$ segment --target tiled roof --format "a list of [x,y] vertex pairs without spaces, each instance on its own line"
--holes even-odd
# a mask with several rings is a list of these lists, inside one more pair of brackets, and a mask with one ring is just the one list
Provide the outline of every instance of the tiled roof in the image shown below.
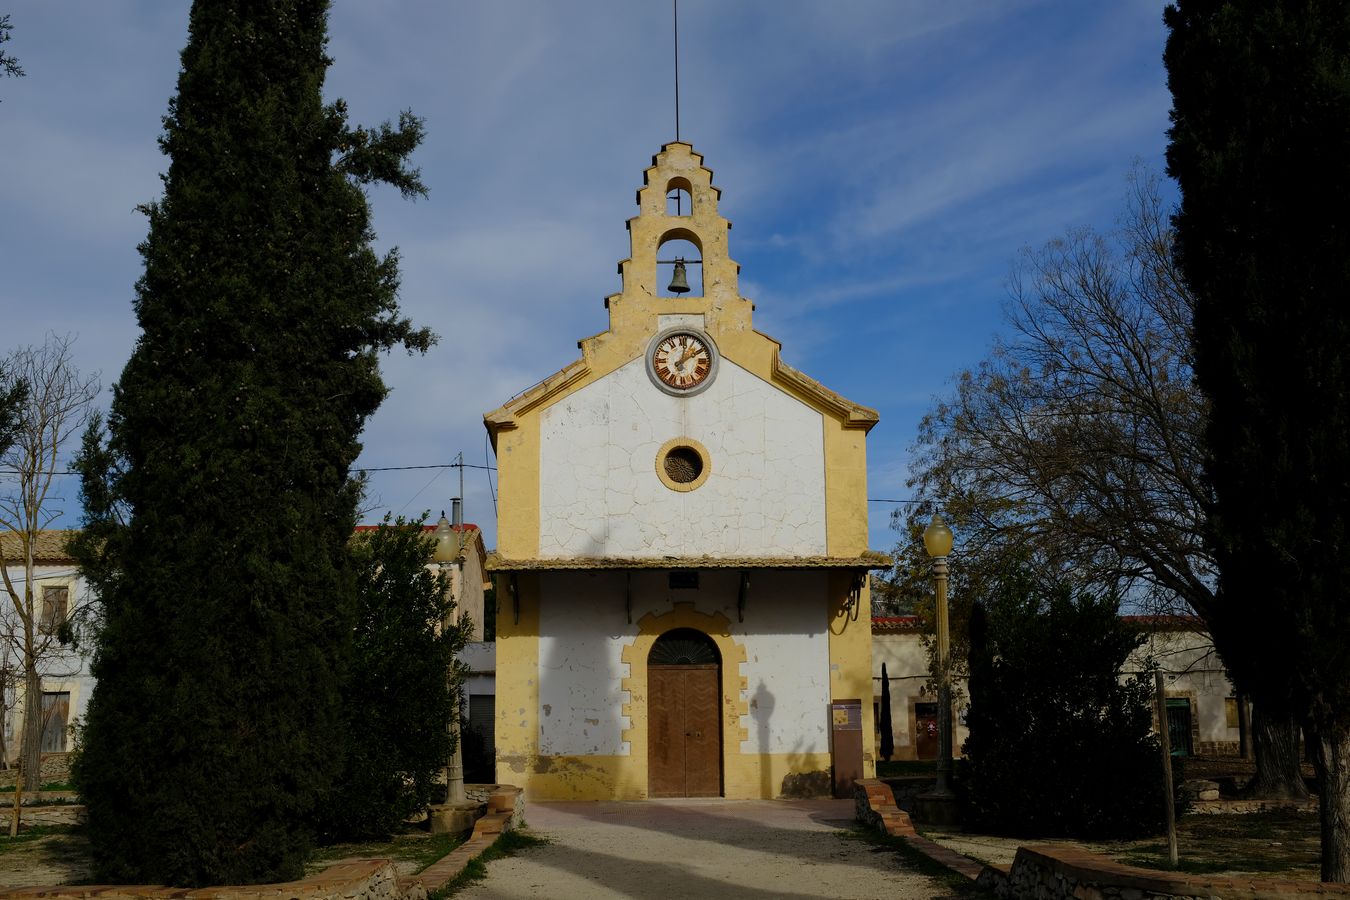
[[[464,523],[463,525],[457,526],[451,525],[452,530],[459,530],[465,533],[482,530],[475,524],[469,523]],[[357,525],[354,530],[359,533],[375,531],[380,525]],[[438,525],[432,524],[423,524],[422,529],[425,532],[433,532]]]
[[1197,616],[1175,615],[1126,615],[1121,617],[1123,621],[1135,626],[1142,631],[1166,631],[1208,633],[1208,628],[1203,619]]
[[890,557],[875,551],[866,551],[858,557],[711,557],[707,556],[655,557],[579,557],[514,560],[506,559],[495,551],[487,555],[487,572],[589,570],[670,569],[885,569],[893,565]]
[[[1141,615],[1120,616],[1123,621],[1145,631],[1169,631],[1207,633],[1207,628],[1203,620],[1196,616],[1158,615],[1149,616]],[[898,632],[923,630],[925,626],[919,616],[872,616],[873,631]]]
[[919,616],[908,615],[904,616],[872,616],[872,623],[873,631],[916,631],[924,629],[922,620]]
[[[39,531],[34,548],[36,562],[66,564],[73,561],[65,548],[66,543],[77,531],[67,529],[54,529]],[[23,555],[22,543],[18,535],[7,530],[0,534],[0,553],[9,565],[23,562]]]

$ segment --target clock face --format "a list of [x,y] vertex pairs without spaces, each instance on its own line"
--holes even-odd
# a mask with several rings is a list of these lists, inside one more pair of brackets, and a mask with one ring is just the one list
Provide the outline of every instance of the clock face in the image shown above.
[[707,340],[692,332],[678,331],[661,336],[650,355],[650,370],[661,383],[676,392],[686,392],[694,390],[707,382],[713,370],[715,358],[714,353]]

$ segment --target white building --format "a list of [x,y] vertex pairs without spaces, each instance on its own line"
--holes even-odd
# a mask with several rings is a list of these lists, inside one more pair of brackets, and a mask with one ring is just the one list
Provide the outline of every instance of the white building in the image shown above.
[[3,689],[3,759],[10,765],[18,758],[22,741],[24,710],[24,627],[11,590],[23,604],[30,588],[36,621],[33,635],[41,680],[43,753],[65,753],[73,747],[71,725],[83,718],[95,682],[89,671],[89,648],[85,646],[76,647],[61,643],[60,626],[68,620],[78,620],[82,605],[88,603],[87,585],[64,547],[70,531],[51,530],[40,533],[34,547],[35,564],[33,585],[29,586],[21,560],[24,554],[18,536],[9,531],[0,536],[0,553],[5,563],[5,592],[0,595],[0,682]]
[[[1130,657],[1122,676],[1144,671],[1152,659],[1164,675],[1170,742],[1175,755],[1236,755],[1239,751],[1238,700],[1202,620],[1192,616],[1126,616],[1127,620],[1146,633],[1145,643]],[[924,688],[931,682],[928,650],[924,642],[924,623],[916,616],[876,616],[872,622],[873,639],[872,668],[880,723],[882,664],[886,666],[891,700],[892,760],[934,759],[937,753],[937,696]],[[963,679],[957,679],[954,689],[954,750],[958,755],[968,734],[963,722],[968,700]],[[880,724],[874,737],[879,751]]]

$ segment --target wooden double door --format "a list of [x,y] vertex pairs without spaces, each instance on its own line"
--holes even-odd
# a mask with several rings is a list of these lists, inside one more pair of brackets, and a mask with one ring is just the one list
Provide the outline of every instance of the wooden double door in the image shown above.
[[717,797],[722,793],[720,706],[720,678],[718,664],[697,665],[648,665],[648,697],[649,797]]

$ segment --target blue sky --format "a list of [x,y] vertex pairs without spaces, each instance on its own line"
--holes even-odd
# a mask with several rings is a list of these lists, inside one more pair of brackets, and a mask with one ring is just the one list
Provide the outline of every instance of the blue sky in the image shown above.
[[[685,0],[680,4],[681,132],[715,172],[745,295],[757,302],[756,328],[782,341],[784,360],[882,416],[869,439],[869,497],[906,499],[909,450],[920,417],[960,370],[978,363],[1001,328],[1006,275],[1017,253],[1081,224],[1112,227],[1134,159],[1161,171],[1168,111],[1160,0],[1005,2],[889,0]],[[388,356],[383,369],[393,393],[367,427],[361,465],[376,467],[488,462],[481,415],[577,357],[576,341],[607,326],[602,297],[620,288],[614,265],[629,254],[625,224],[650,156],[674,136],[670,0],[336,0],[331,21],[329,96],[346,98],[354,122],[374,124],[409,108],[427,120],[428,139],[416,155],[431,195],[413,204],[384,188],[370,193],[380,245],[402,253],[404,312],[442,336],[426,357]],[[7,0],[14,37],[6,47],[28,71],[23,79],[0,79],[0,241],[1,351],[42,341],[47,331],[75,334],[77,363],[104,378],[103,406],[138,337],[131,304],[146,224],[134,207],[156,197],[167,163],[155,143],[186,35],[187,4],[147,0]],[[367,518],[447,508],[459,484],[455,470],[373,473]],[[466,514],[495,543],[495,516],[484,471],[466,470]],[[872,547],[890,548],[889,504],[873,503],[870,520]],[[62,526],[78,524],[74,479],[66,480]]]

